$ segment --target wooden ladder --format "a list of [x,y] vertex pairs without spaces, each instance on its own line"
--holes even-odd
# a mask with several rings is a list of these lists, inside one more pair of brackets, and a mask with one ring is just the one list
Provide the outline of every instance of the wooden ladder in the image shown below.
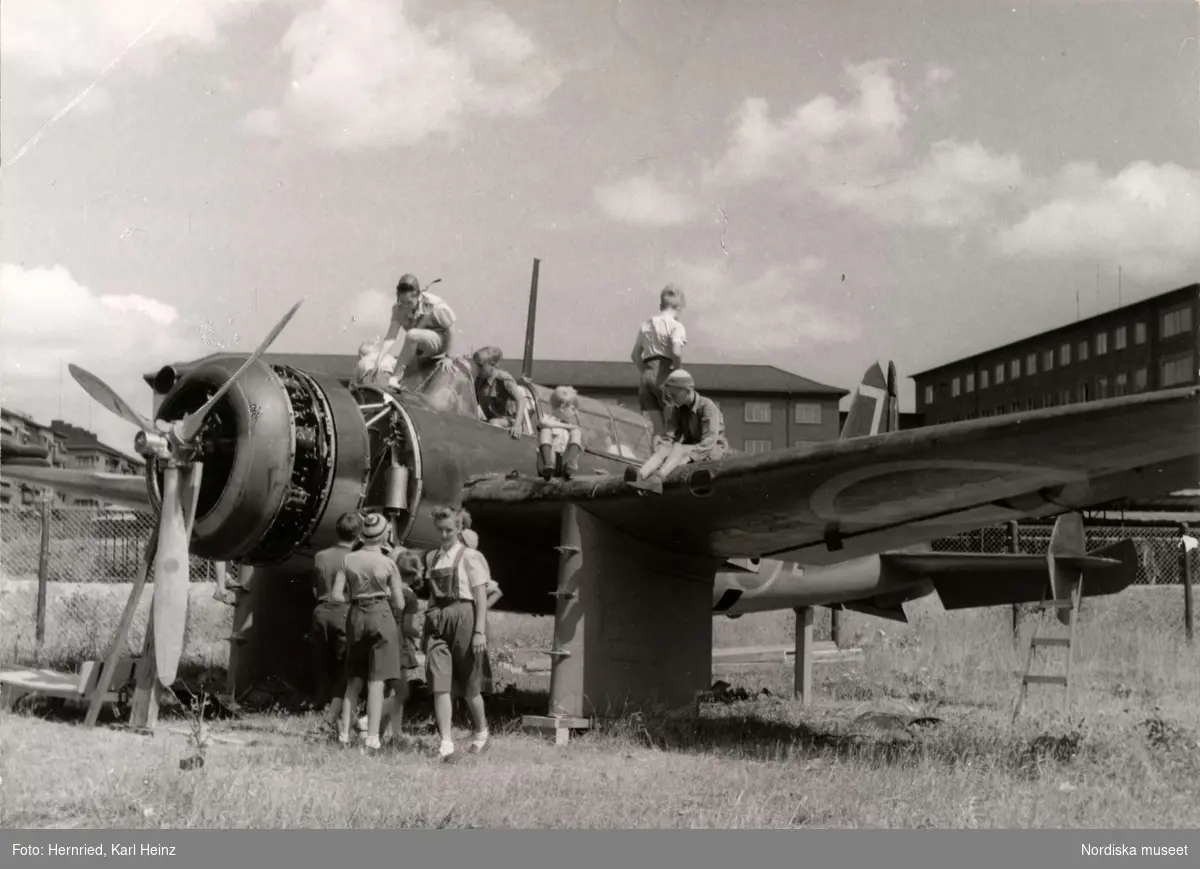
[[[1047,610],[1067,610],[1069,614],[1069,631],[1067,637],[1039,635],[1037,625],[1030,640],[1029,649],[1018,695],[1012,715],[1011,723],[1015,724],[1026,699],[1029,685],[1034,684],[1057,685],[1064,687],[1063,711],[1065,715],[1070,707],[1070,682],[1073,660],[1073,644],[1078,617],[1078,611],[1082,593],[1082,578],[1075,585],[1071,598],[1059,600],[1053,599],[1047,600],[1045,590],[1035,609],[1040,610],[1043,616]],[[1066,649],[1067,656],[1065,674],[1031,674],[1036,651],[1042,647],[1060,647]]]

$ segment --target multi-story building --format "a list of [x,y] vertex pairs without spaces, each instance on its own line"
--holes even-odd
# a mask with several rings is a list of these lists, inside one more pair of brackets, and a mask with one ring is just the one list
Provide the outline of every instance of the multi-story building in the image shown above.
[[[66,437],[54,431],[52,427],[39,423],[30,416],[10,408],[0,408],[0,430],[5,440],[18,444],[46,448],[49,462],[56,467],[67,467],[67,458],[65,449]],[[15,483],[0,479],[0,504],[7,505],[28,504],[40,497],[40,489],[27,484]],[[69,497],[57,492],[55,498],[57,503],[68,503]]]
[[[47,448],[50,464],[55,467],[123,474],[142,474],[144,467],[144,460],[126,454],[99,441],[93,432],[59,420],[54,420],[47,426],[27,415],[8,408],[0,409],[0,425],[5,439],[16,443]],[[28,504],[40,499],[42,491],[39,487],[0,479],[0,505]],[[78,506],[102,506],[96,499],[81,498],[56,492],[53,499],[56,504]]]
[[[698,391],[717,402],[723,413],[728,441],[735,450],[751,453],[836,439],[840,432],[839,400],[849,392],[842,388],[826,385],[772,366],[699,363],[688,363],[687,370],[695,377]],[[565,384],[575,387],[580,393],[637,410],[638,374],[630,362],[534,360],[533,380],[550,387]],[[354,374],[357,355],[267,353],[266,361],[320,371],[348,384]],[[503,369],[519,376],[521,360],[505,359],[500,364]]]
[[911,375],[916,383],[916,409],[927,425],[978,418],[1106,398],[1197,383],[1200,378],[1200,284],[1192,284]]
[[[143,459],[128,455],[100,441],[93,432],[57,419],[51,422],[51,430],[63,439],[65,454],[64,466],[73,469],[118,474],[139,475],[144,472],[145,464]],[[76,498],[71,503],[78,505],[103,506],[96,499]]]

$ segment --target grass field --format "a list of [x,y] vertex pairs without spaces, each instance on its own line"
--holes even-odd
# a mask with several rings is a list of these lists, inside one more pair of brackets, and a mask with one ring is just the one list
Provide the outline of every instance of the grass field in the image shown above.
[[[413,709],[409,744],[374,756],[335,747],[308,716],[212,720],[210,733],[239,743],[211,742],[203,769],[182,771],[178,762],[194,753],[185,718],[166,718],[161,732],[150,738],[107,727],[84,732],[70,714],[53,721],[19,713],[0,716],[0,827],[610,827],[982,827],[1169,828],[1200,827],[1200,651],[1187,646],[1178,627],[1180,590],[1135,589],[1085,606],[1078,637],[1072,720],[1057,714],[1062,689],[1036,686],[1017,728],[1007,725],[1025,647],[1012,644],[1007,609],[945,615],[935,603],[916,608],[909,626],[849,614],[846,630],[865,653],[863,661],[817,666],[817,704],[807,708],[792,700],[790,668],[745,669],[720,676],[751,699],[702,706],[700,717],[680,712],[607,722],[560,748],[520,731],[520,713],[544,710],[546,680],[518,674],[491,704],[495,743],[490,753],[457,766],[437,764],[430,753],[435,741],[427,708]],[[793,615],[781,613],[714,621],[714,643],[719,646],[790,642]],[[79,653],[51,649],[50,639],[87,633],[65,621],[75,611],[105,622],[110,607],[119,615],[124,593],[113,591],[109,603],[52,601],[44,660],[68,660]],[[187,651],[194,665],[222,663],[205,631],[227,630],[222,609],[203,602],[212,587],[199,586]],[[19,637],[29,590],[9,586],[0,602],[7,657],[28,658],[31,645]],[[510,616],[496,620],[497,643],[502,649],[545,645],[548,621]],[[915,716],[934,717],[926,726],[901,726]],[[92,631],[101,647],[108,631]]]

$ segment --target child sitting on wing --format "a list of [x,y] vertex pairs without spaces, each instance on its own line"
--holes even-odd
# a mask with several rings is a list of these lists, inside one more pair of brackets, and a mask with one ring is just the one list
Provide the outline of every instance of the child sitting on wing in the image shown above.
[[582,449],[580,428],[578,418],[578,395],[571,386],[558,386],[550,396],[550,410],[539,419],[539,456],[541,460],[541,476],[547,481],[554,475],[558,460],[562,459],[562,476],[566,479],[571,479],[578,469],[577,460]]

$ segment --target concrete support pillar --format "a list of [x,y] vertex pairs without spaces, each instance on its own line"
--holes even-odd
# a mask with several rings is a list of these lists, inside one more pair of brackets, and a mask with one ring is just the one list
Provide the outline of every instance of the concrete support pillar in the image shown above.
[[794,610],[796,616],[794,670],[794,697],[799,697],[804,705],[809,705],[812,700],[812,670],[814,646],[814,613],[812,607],[799,607]]

